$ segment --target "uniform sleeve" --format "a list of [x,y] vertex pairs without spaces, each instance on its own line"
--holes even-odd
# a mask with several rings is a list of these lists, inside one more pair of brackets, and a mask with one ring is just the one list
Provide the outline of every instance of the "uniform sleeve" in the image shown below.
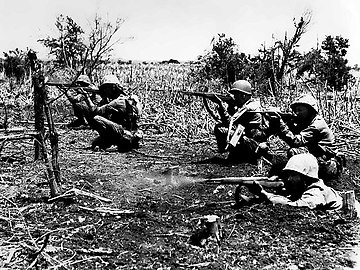
[[271,193],[267,193],[266,196],[267,200],[271,202],[271,203],[275,205],[276,204],[289,205],[291,202],[291,200],[286,197],[280,195],[276,195]]
[[311,209],[314,209],[323,206],[325,206],[327,203],[323,193],[319,188],[312,188],[304,193],[299,200],[293,201],[295,202],[290,202],[289,205],[299,207],[307,207]]
[[82,101],[85,101],[85,97],[83,95],[69,92],[70,93],[65,94],[67,95],[67,97],[71,103],[78,103]]
[[126,105],[125,98],[119,98],[114,100],[113,100],[107,104],[101,106],[97,108],[96,113],[96,114],[100,115],[105,116],[112,113],[117,112],[125,112],[126,110]]
[[221,122],[225,124],[229,124],[231,116],[234,114],[235,110],[234,105],[229,105],[228,103],[226,111],[224,108],[224,104],[221,103],[221,105],[219,105],[217,109],[220,116],[220,118]]
[[262,122],[262,116],[259,112],[261,109],[260,102],[256,100],[253,100],[245,105],[244,105],[247,110],[246,111],[239,119],[238,122],[244,126],[248,129],[257,128],[259,128]]
[[283,140],[291,147],[299,147],[304,146],[316,141],[318,137],[319,131],[315,126],[310,126],[304,129],[298,134],[294,134],[285,123],[281,120],[280,125],[280,132],[279,137]]
[[338,192],[331,188],[326,186],[317,184],[310,186],[308,190],[307,190],[302,194],[301,198],[295,201],[292,201],[286,197],[266,192],[263,193],[269,201],[275,204],[280,204],[292,206],[297,207],[305,207],[311,209],[337,210],[342,209],[342,199]]
[[304,193],[301,198],[295,201],[292,201],[288,198],[280,195],[276,195],[271,193],[266,192],[266,196],[267,200],[271,202],[273,204],[279,204],[292,206],[297,207],[306,207],[310,209],[314,209],[318,207],[319,206],[324,205],[326,204],[325,199],[320,189],[316,188],[315,189],[311,189],[305,192]]

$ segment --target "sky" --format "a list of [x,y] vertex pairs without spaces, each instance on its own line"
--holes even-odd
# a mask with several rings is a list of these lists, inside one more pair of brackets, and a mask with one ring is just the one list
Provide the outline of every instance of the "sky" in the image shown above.
[[150,61],[176,59],[180,61],[195,60],[200,55],[211,49],[211,39],[221,33],[232,38],[241,52],[255,56],[264,43],[268,47],[276,40],[283,40],[285,33],[290,37],[295,29],[293,19],[298,20],[307,10],[312,13],[311,22],[301,40],[297,49],[301,52],[306,52],[320,44],[327,35],[340,36],[349,40],[349,47],[347,57],[351,65],[360,64],[360,0],[354,0],[30,0],[0,0],[0,53],[18,48],[22,50],[30,48],[38,52],[38,57],[45,58],[48,54],[48,49],[38,42],[39,39],[59,36],[55,26],[56,18],[61,14],[70,17],[87,31],[96,14],[105,20],[113,22],[118,18],[125,19],[117,35],[122,41],[114,46],[114,57],[129,60]]

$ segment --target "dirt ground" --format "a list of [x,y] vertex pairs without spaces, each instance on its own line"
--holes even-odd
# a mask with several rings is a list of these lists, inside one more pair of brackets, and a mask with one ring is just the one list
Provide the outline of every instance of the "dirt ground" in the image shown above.
[[[50,269],[268,269],[356,269],[352,249],[357,247],[359,240],[357,228],[359,222],[348,220],[341,215],[262,204],[233,208],[235,185],[212,185],[200,183],[201,178],[266,175],[267,166],[261,173],[256,165],[244,164],[233,166],[200,162],[217,155],[215,141],[211,138],[189,142],[183,139],[147,131],[139,149],[126,153],[119,153],[115,151],[93,152],[86,148],[96,133],[90,130],[70,130],[62,127],[59,131],[60,137],[60,164],[62,181],[61,186],[64,192],[74,188],[88,193],[74,195],[68,200],[49,202],[49,187],[44,176],[44,166],[42,161],[33,162],[32,142],[8,142],[1,155],[0,202],[0,269]],[[355,190],[358,197],[360,192],[359,183],[360,167],[358,159],[350,158],[341,180],[329,184],[339,190]],[[201,226],[198,220],[207,215],[217,215],[220,219],[222,236],[219,244],[213,236],[207,237],[204,246],[195,245],[200,235]]]

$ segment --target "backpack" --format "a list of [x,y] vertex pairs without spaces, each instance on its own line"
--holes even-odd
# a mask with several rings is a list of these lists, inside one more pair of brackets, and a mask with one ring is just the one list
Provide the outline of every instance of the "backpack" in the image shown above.
[[126,99],[126,109],[127,121],[126,121],[130,130],[137,130],[138,128],[138,123],[137,123],[140,118],[142,107],[142,105],[140,101],[138,96],[133,94],[134,95],[132,95]]

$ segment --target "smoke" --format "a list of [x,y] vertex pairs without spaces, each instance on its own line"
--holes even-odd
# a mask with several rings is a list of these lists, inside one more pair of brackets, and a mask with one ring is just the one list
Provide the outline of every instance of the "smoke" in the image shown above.
[[202,179],[198,177],[191,177],[185,176],[180,174],[179,170],[179,166],[174,166],[168,168],[162,172],[158,173],[153,173],[147,176],[148,180],[152,181],[154,185],[160,185],[164,186],[179,187],[194,184],[200,182],[204,179]]

